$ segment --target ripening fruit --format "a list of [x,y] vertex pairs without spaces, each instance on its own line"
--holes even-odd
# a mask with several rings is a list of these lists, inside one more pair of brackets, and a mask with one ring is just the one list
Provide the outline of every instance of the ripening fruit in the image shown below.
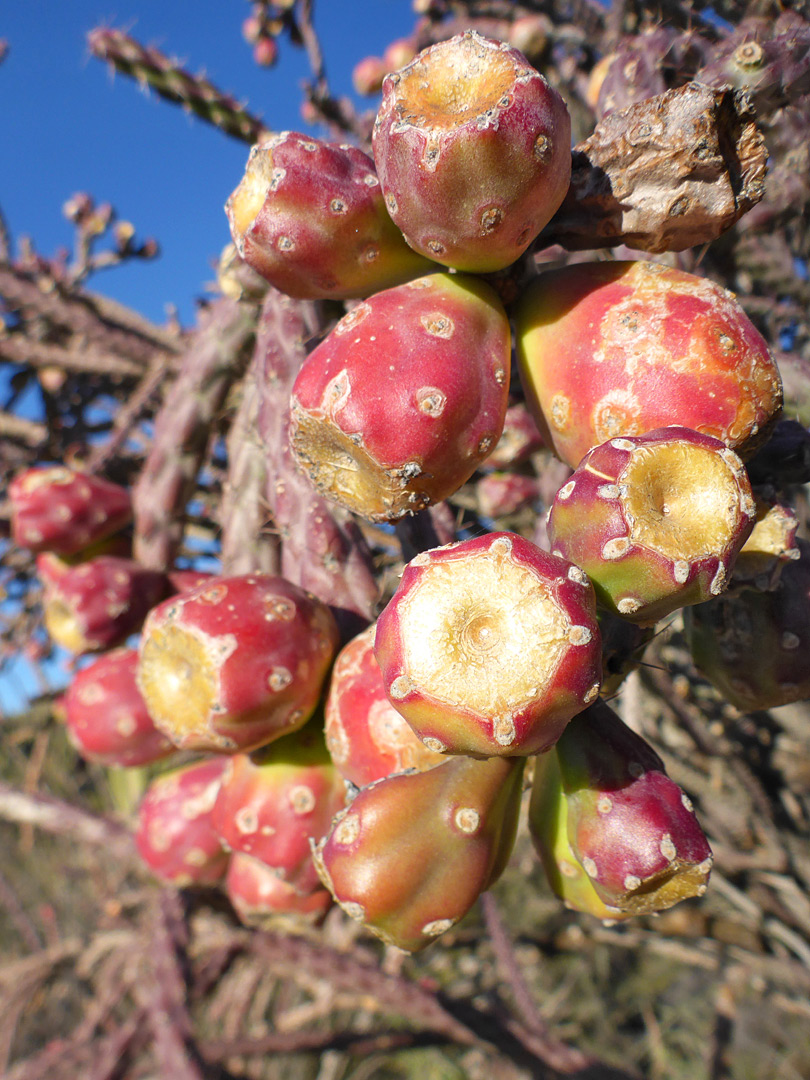
[[211,814],[227,759],[223,757],[214,757],[166,772],[151,782],[140,804],[135,839],[139,854],[156,876],[179,887],[217,884],[226,873],[229,857],[211,823]]
[[534,763],[534,771],[528,821],[532,842],[540,858],[550,888],[568,909],[591,914],[603,920],[618,920],[630,917],[618,908],[606,905],[599,895],[590,879],[572,851],[568,835],[568,809],[556,753],[553,747],[548,753],[536,756]]
[[375,649],[388,697],[429,748],[438,752],[482,756],[535,754],[554,744],[569,720],[598,696],[601,676],[601,639],[596,618],[594,591],[581,569],[544,551],[517,534],[502,531],[421,553],[406,566],[395,594],[377,621]]
[[314,596],[280,577],[258,573],[215,579],[169,599],[151,611],[141,635],[138,683],[156,725],[179,747],[227,752],[252,749],[302,727],[317,705],[321,687],[338,646],[338,630],[329,608]]
[[810,544],[803,540],[797,540],[800,559],[784,561],[775,587],[766,592],[750,587],[737,589],[708,603],[685,612],[685,628],[694,663],[729,702],[742,711],[764,710],[810,698]]
[[169,590],[168,578],[160,572],[147,569],[132,560],[113,556],[99,556],[72,566],[50,553],[42,553],[36,559],[37,571],[43,583],[43,616],[45,627],[54,643],[75,654],[107,650],[123,644],[130,635],[139,631],[148,612]]
[[457,756],[428,771],[388,776],[361,790],[336,820],[331,833],[318,844],[314,856],[322,880],[342,908],[387,943],[409,951],[424,949],[465,915],[481,893],[491,886],[504,870],[513,847],[521,799],[523,761],[494,758],[484,761]]
[[373,624],[347,644],[338,655],[333,669],[325,707],[325,737],[332,759],[342,776],[358,787],[363,787],[382,777],[409,769],[424,770],[442,762],[442,756],[427,748],[402,716],[391,704],[386,695],[381,672],[374,653],[375,626]]
[[482,281],[461,275],[435,274],[374,295],[350,311],[304,362],[292,390],[290,443],[301,466],[321,493],[362,516],[375,521],[395,521],[452,495],[485,459],[500,438],[506,412],[510,364],[510,329],[506,314],[495,292]]
[[581,567],[591,577],[599,602],[610,611],[638,623],[650,624],[686,605],[699,604],[719,594],[726,586],[736,558],[755,522],[755,506],[748,477],[738,456],[720,441],[683,427],[668,427],[639,436],[614,438],[590,451],[556,495],[548,517],[548,534],[553,552]]
[[518,50],[469,31],[425,49],[408,66],[386,77],[373,135],[374,156],[388,211],[414,250],[449,267],[472,272],[493,272],[517,260],[557,210],[568,188],[571,175],[570,120],[564,100]]
[[231,856],[223,884],[224,890],[241,921],[249,926],[294,933],[321,920],[333,903],[331,895],[319,882],[311,891],[301,892],[278,876],[276,872],[257,859],[236,851]]
[[574,718],[554,746],[567,808],[567,832],[571,850],[605,905],[630,914],[647,914],[667,909],[685,898],[704,895],[712,864],[712,852],[687,796],[666,774],[660,758],[644,740],[627,727],[610,707],[600,701]]
[[361,297],[428,272],[432,264],[411,250],[388,215],[372,159],[354,146],[332,144],[294,132],[282,132],[252,147],[244,177],[225,205],[234,243],[243,260],[283,293],[296,298],[333,298]]
[[89,665],[76,673],[63,698],[66,726],[71,739],[82,757],[108,765],[130,767],[155,762],[174,752],[174,746],[166,736],[155,727],[136,684],[137,648],[118,648],[100,656]]
[[311,859],[310,840],[317,841],[327,833],[334,817],[346,804],[346,784],[329,757],[322,729],[316,719],[302,730],[282,738],[250,754],[235,754],[224,773],[222,784],[212,814],[212,822],[224,842],[231,850],[252,856],[275,871],[280,878],[299,889],[308,890],[317,884],[318,878]]
[[11,525],[13,542],[20,546],[36,552],[50,552],[63,556],[71,556],[112,535],[128,524],[132,517],[131,499],[127,489],[91,474],[85,474],[61,465],[30,468],[19,474],[11,481],[8,491],[12,517]]
[[526,398],[548,446],[573,468],[592,447],[617,437],[634,436],[665,426],[682,425],[719,439],[745,459],[764,441],[782,406],[780,375],[763,339],[732,294],[711,281],[650,261],[578,264],[540,274],[525,290],[516,313],[517,351]]

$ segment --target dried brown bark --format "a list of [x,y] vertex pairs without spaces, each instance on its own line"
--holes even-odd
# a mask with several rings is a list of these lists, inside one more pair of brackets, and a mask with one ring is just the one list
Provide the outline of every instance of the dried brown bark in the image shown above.
[[574,148],[571,186],[561,208],[537,240],[536,247],[558,244],[573,251],[620,245],[653,253],[679,251],[714,240],[763,197],[767,150],[745,92],[715,90],[694,82],[607,115],[596,127],[592,135]]

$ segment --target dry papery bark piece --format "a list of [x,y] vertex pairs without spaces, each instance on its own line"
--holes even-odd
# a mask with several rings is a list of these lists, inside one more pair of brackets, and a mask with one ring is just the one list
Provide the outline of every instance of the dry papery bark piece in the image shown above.
[[558,244],[572,250],[621,245],[654,253],[678,251],[716,239],[763,197],[767,150],[748,97],[744,92],[711,89],[699,83],[693,82],[608,115],[597,125],[591,137],[574,147],[571,185],[561,207],[534,247]]

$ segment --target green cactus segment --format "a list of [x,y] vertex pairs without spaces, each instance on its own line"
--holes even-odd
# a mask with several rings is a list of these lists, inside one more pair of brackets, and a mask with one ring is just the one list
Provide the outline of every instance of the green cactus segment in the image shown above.
[[520,300],[516,317],[516,335],[521,377],[529,405],[549,448],[574,469],[591,448],[616,437],[629,437],[670,425],[683,425],[718,439],[747,459],[764,440],[779,415],[782,399],[780,375],[764,340],[731,293],[703,278],[648,261],[577,264],[542,274],[529,285]]
[[471,272],[490,272],[504,268],[517,260],[558,208],[567,191],[571,173],[570,120],[564,100],[516,49],[469,31],[424,50],[408,66],[386,78],[373,136],[374,155],[388,210],[411,246],[417,251],[448,266]]
[[293,132],[283,132],[251,148],[245,175],[225,206],[235,244],[243,260],[282,292],[294,298],[333,298],[364,297],[429,272],[436,265],[412,250],[388,215],[373,160],[357,148],[332,144]]
[[590,914],[604,920],[620,920],[630,916],[616,907],[608,906],[600,897],[590,879],[572,851],[568,835],[568,809],[555,748],[547,753],[536,757],[528,821],[533,844],[541,860],[548,883],[553,892],[569,909]]
[[631,914],[647,914],[669,908],[681,900],[704,894],[712,863],[712,852],[686,795],[666,774],[660,758],[644,740],[632,732],[608,706],[600,701],[570,722],[555,746],[567,808],[570,848],[604,904]]
[[510,330],[507,316],[494,290],[475,278],[439,273],[378,293],[352,309],[305,361],[293,385],[290,441],[298,462],[321,493],[362,516],[377,521],[393,521],[453,495],[494,448],[502,432],[507,405],[510,362]]
[[727,585],[735,559],[754,526],[756,512],[750,485],[740,458],[719,441],[686,428],[671,427],[638,436],[612,439],[589,452],[556,496],[548,519],[548,534],[554,553],[580,566],[591,578],[600,603],[613,613],[640,624],[651,624],[683,606],[701,603],[719,594]]
[[193,75],[182,68],[177,61],[168,57],[155,47],[145,47],[129,35],[119,30],[100,27],[89,32],[87,40],[91,54],[99,59],[106,60],[118,71],[136,79],[141,86],[148,86],[164,99],[180,105],[227,134],[252,144],[268,133],[261,120],[253,116],[233,97],[220,91],[203,76]]
[[687,637],[696,666],[732,704],[743,711],[764,710],[810,698],[810,544],[798,539],[799,560],[785,562],[775,588],[767,592],[746,588],[690,610],[686,622]]
[[455,754],[516,756],[537,753],[554,744],[568,720],[598,696],[601,676],[601,645],[592,587],[580,568],[546,553],[515,533],[495,533],[422,553],[405,568],[398,590],[378,619],[375,650],[389,699],[430,749]]
[[521,798],[523,761],[495,758],[483,761],[457,756],[426,772],[393,775],[364,788],[335,822],[332,832],[317,845],[315,860],[323,881],[342,908],[384,941],[407,951],[420,951],[464,917],[481,893],[491,886],[504,870],[514,845]]

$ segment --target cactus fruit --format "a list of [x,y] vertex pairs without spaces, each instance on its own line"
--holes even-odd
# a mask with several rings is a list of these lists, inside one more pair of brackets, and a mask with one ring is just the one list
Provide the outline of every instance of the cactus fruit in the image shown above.
[[505,44],[469,31],[425,49],[405,68],[386,77],[373,135],[374,157],[389,213],[413,249],[445,265],[469,272],[491,272],[504,268],[520,257],[557,209],[567,191],[571,172],[570,119],[563,99],[521,53]]
[[747,475],[740,459],[719,440],[682,427],[668,427],[637,436],[611,439],[587,453],[570,479],[558,491],[548,517],[548,533],[553,553],[578,565],[589,575],[601,604],[614,613],[641,624],[651,624],[683,606],[702,603],[725,589],[735,560],[755,522],[755,505]]
[[12,538],[17,545],[36,552],[50,552],[63,556],[72,556],[123,529],[132,519],[131,500],[127,489],[91,474],[85,474],[62,465],[29,468],[11,480],[8,491],[12,517]]
[[135,839],[137,849],[142,859],[156,876],[179,887],[218,884],[226,873],[229,857],[211,823],[211,813],[227,758],[213,757],[166,772],[151,782],[140,804]]
[[610,907],[601,899],[590,879],[572,851],[568,835],[568,809],[556,753],[553,748],[548,753],[536,756],[534,763],[534,772],[528,818],[529,830],[532,842],[541,860],[548,884],[554,893],[569,909],[590,914],[605,921],[621,920],[630,916],[616,907]]
[[291,412],[291,444],[299,463],[321,493],[361,515],[374,521],[393,521],[452,495],[470,476],[495,446],[502,432],[507,403],[510,362],[510,333],[508,319],[493,289],[475,278],[441,273],[422,278],[376,294],[350,311],[305,361],[293,385]]
[[310,839],[317,840],[327,832],[335,815],[344,807],[346,799],[345,782],[329,758],[321,728],[314,721],[301,731],[274,741],[271,745],[248,754],[235,754],[226,769],[212,814],[212,823],[225,844],[233,851],[250,855],[274,870],[282,880],[306,892],[317,884],[318,878],[311,859]]
[[393,773],[413,769],[421,771],[441,763],[443,757],[425,746],[398,711],[392,706],[386,695],[381,672],[373,651],[375,627],[371,625],[342,649],[335,662],[325,706],[325,737],[333,762],[343,777],[359,788]]
[[548,554],[517,534],[501,531],[421,553],[406,566],[398,589],[377,621],[375,649],[388,697],[429,748],[441,752],[482,756],[534,754],[545,750],[557,740],[569,719],[598,697],[601,674],[601,647],[593,589],[583,571],[563,559]]
[[108,765],[130,767],[155,762],[171,754],[175,748],[165,735],[155,728],[136,683],[137,650],[133,648],[119,648],[98,657],[88,666],[76,673],[64,696],[65,721],[70,738],[83,757]]
[[518,401],[507,408],[503,431],[498,442],[485,462],[485,467],[503,468],[523,462],[543,447],[543,441],[537,426],[525,404]]
[[179,747],[227,752],[252,749],[303,726],[316,707],[322,684],[338,646],[338,631],[329,609],[313,595],[277,576],[257,574],[214,579],[164,602],[150,612],[141,637],[138,683],[156,725]]
[[75,654],[108,650],[123,644],[129,636],[139,630],[149,610],[164,597],[169,587],[166,575],[145,568],[132,560],[113,556],[101,556],[70,566],[49,552],[37,556],[37,569],[43,584],[43,617],[46,629],[54,643]]
[[333,903],[331,895],[324,887],[317,887],[308,892],[299,892],[256,858],[237,852],[231,855],[222,887],[240,919],[247,926],[294,932],[320,921]]
[[323,881],[342,908],[387,943],[408,951],[419,951],[465,916],[481,893],[495,882],[505,867],[513,846],[519,813],[523,761],[494,758],[482,761],[456,756],[427,771],[391,775],[361,790],[346,810],[339,815],[330,834],[317,845],[314,856]]
[[789,562],[800,558],[800,551],[796,541],[799,522],[797,515],[791,507],[778,503],[771,504],[755,497],[756,521],[753,529],[735,560],[729,590],[738,591],[742,588],[750,588],[760,591],[771,591],[776,588],[784,566]]
[[784,562],[776,587],[767,592],[744,587],[685,613],[686,634],[695,665],[732,704],[743,711],[763,710],[810,698],[810,544],[798,539],[799,560]]
[[612,438],[635,435],[677,423],[719,439],[745,459],[765,439],[781,408],[780,375],[764,340],[730,293],[708,280],[659,264],[641,261],[579,264],[543,273],[528,286],[519,302],[516,327],[520,372],[529,405],[548,446],[573,468],[591,448]]
[[513,472],[498,472],[488,473],[479,480],[476,486],[476,493],[479,511],[483,516],[491,519],[512,514],[534,502],[539,497],[540,487],[536,477]]
[[235,247],[246,263],[287,296],[304,299],[361,297],[428,272],[432,264],[410,248],[388,215],[373,160],[355,146],[331,144],[296,132],[282,132],[252,147],[244,177],[225,205]]
[[567,806],[567,829],[571,850],[606,906],[632,914],[646,914],[663,910],[689,897],[703,895],[712,865],[712,853],[687,796],[666,774],[660,758],[644,740],[629,729],[609,706],[600,701],[574,718],[554,746]]

